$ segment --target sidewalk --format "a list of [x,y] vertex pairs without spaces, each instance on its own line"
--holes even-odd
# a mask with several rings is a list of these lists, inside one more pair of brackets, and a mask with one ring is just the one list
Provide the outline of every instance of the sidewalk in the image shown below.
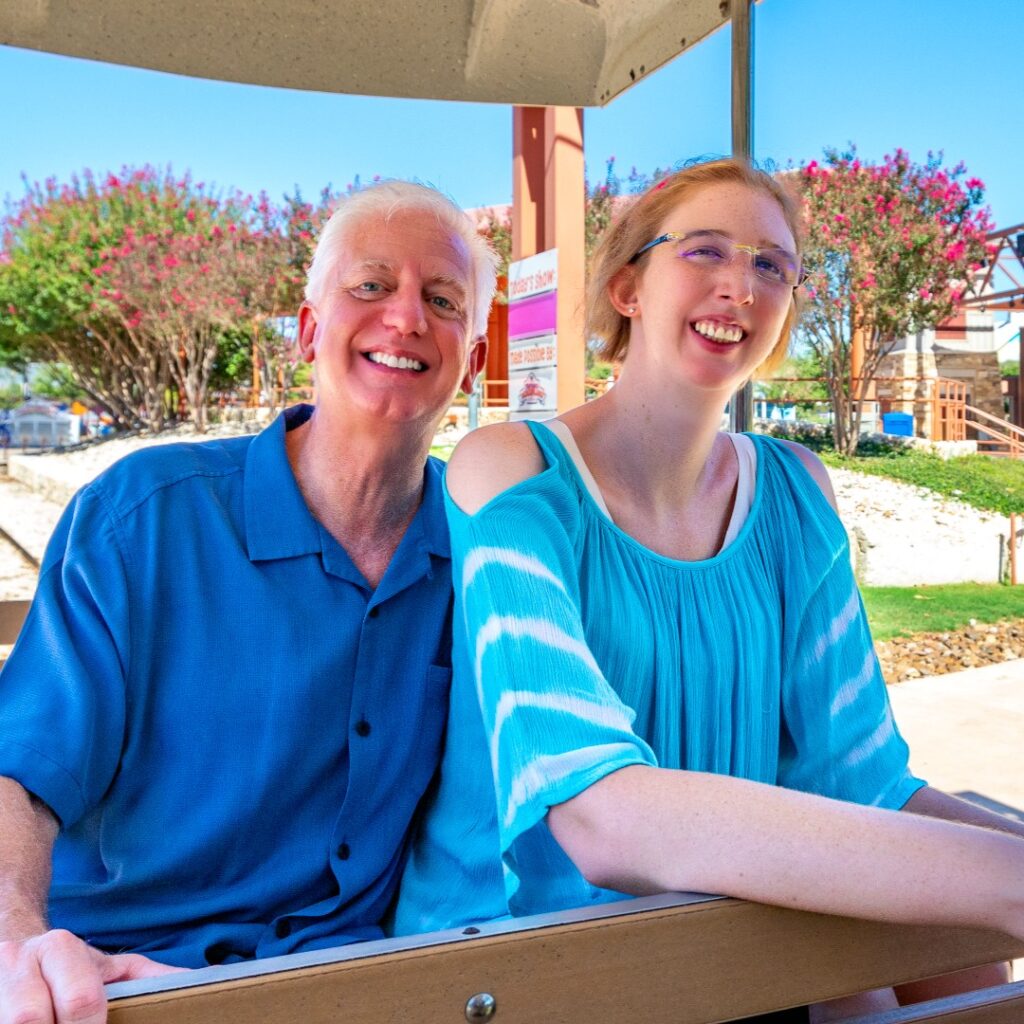
[[1024,665],[1024,658],[1015,661],[901,683],[888,687],[895,718],[910,747],[912,769],[933,786],[1024,821]]

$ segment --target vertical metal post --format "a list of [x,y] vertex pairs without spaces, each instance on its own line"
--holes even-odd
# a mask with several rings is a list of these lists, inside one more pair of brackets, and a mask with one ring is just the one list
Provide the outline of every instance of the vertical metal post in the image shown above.
[[1017,522],[1015,513],[1010,513],[1010,539],[1009,557],[1010,569],[1010,583],[1014,586],[1018,585],[1016,552],[1017,544]]
[[[750,159],[753,154],[753,133],[752,112],[753,90],[753,33],[752,0],[731,0],[732,62],[732,152],[735,157]],[[753,429],[753,386],[749,381],[734,395],[730,404],[730,429],[735,432],[746,431]]]

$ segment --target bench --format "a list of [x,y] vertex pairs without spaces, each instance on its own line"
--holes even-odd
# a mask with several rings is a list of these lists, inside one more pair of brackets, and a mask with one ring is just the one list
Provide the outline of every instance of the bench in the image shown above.
[[27,614],[31,602],[27,600],[9,600],[0,602],[0,645],[7,645],[14,644]]
[[[780,909],[737,900],[688,894],[667,894],[593,908],[405,939],[377,942],[108,986],[111,1024],[393,1024],[442,1024],[492,1020],[498,1024],[712,1024],[1020,956],[1024,945],[998,933],[977,930],[888,925]],[[1020,1024],[1024,1019],[1024,982],[857,1019],[857,1024]]]

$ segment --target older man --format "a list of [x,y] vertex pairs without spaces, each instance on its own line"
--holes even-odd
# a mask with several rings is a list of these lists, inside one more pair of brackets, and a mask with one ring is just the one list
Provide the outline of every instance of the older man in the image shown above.
[[32,610],[0,684],[0,1020],[95,1022],[105,1015],[102,983],[187,967],[295,952],[381,936],[379,922],[395,892],[414,812],[437,766],[447,706],[451,603],[449,548],[438,465],[427,454],[437,423],[460,386],[467,389],[484,361],[486,319],[495,284],[494,256],[461,211],[430,188],[386,182],[347,199],[322,231],[299,316],[299,351],[316,371],[318,405],[291,409],[257,437],[151,449],[120,462],[75,497],[50,542]]

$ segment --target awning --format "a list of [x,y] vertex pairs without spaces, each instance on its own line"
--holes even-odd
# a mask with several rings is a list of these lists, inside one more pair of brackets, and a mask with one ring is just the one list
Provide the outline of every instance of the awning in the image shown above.
[[406,0],[65,0],[5,0],[0,5],[0,44],[213,79],[326,92],[536,105],[601,106],[728,21],[728,0]]

